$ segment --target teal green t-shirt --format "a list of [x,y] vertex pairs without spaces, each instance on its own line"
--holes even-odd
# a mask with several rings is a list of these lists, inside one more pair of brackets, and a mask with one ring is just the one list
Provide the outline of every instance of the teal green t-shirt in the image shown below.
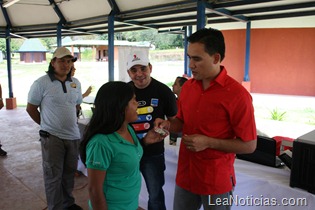
[[133,129],[128,125],[128,129],[131,134],[135,144],[132,144],[123,138],[118,133],[106,134],[98,134],[92,137],[87,145],[86,152],[87,157],[86,162],[87,168],[98,170],[106,171],[106,175],[103,187],[104,194],[108,205],[108,209],[113,210],[136,210],[138,207],[138,198],[141,188],[140,161],[143,154],[142,147]]

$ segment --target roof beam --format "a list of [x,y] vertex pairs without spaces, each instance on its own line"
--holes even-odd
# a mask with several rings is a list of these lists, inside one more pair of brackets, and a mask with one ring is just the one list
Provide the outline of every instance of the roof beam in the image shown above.
[[18,2],[19,1],[21,0],[8,0],[1,5],[5,8],[6,8]]
[[8,27],[11,28],[12,28],[12,26],[10,18],[7,12],[6,8],[3,7],[1,3],[1,9],[6,22]]
[[85,30],[81,30],[69,29],[62,29],[63,32],[71,32],[75,34],[80,35],[80,34],[83,35],[88,35],[86,34],[93,35],[100,35],[100,33],[92,33]]
[[173,14],[187,13],[192,12],[197,12],[196,5],[192,8],[183,8],[172,11],[165,11],[167,10],[160,11],[156,11],[148,13],[140,12],[132,13],[134,12],[128,13],[122,13],[117,16],[124,20],[129,20],[145,18],[149,18],[159,16],[163,16]]
[[13,36],[24,39],[24,40],[28,38],[15,34],[11,33],[9,34],[12,36]]
[[63,14],[62,13],[54,0],[49,0],[50,4],[53,8],[60,20],[63,25],[66,25],[67,23],[67,22]]
[[262,15],[251,17],[250,18],[251,21],[263,20],[274,19],[285,18],[300,17],[311,16],[315,16],[315,11],[302,11],[300,12],[291,12],[278,14],[274,14]]
[[155,13],[163,11],[171,11],[175,9],[177,11],[184,8],[189,8],[193,7],[196,8],[196,3],[193,1],[180,1],[180,2],[164,4],[160,5],[143,8],[139,9],[129,10],[127,12],[123,13],[121,13],[122,15],[129,14],[133,14],[131,13],[138,14],[147,14],[148,12],[151,13],[155,12]]
[[269,7],[271,6],[265,7],[256,8],[250,9],[244,9],[233,11],[233,14],[249,14],[258,13],[275,12],[287,10],[302,9],[315,7],[315,2],[305,2],[303,3],[299,3],[288,5],[281,5],[275,6]]
[[120,10],[115,0],[107,0],[109,4],[111,7],[112,11],[114,11],[114,14],[119,14],[120,12]]
[[157,29],[158,27],[151,24],[151,25],[148,24],[146,25],[141,22],[135,21],[129,20],[131,21],[123,21],[119,18],[115,18],[116,23],[117,22],[121,22],[120,23],[132,26],[136,26],[143,27],[145,29]]
[[244,22],[244,23],[248,22],[248,18],[243,15],[235,15],[230,11],[224,8],[220,8],[214,9],[212,4],[207,3],[206,5],[206,9],[209,10],[214,13],[219,15],[224,16],[237,21]]
[[248,18],[242,15],[233,15],[232,12],[226,9],[209,9],[207,6],[207,9],[213,12],[213,13],[227,17],[231,19],[233,19],[237,21],[244,22],[244,23],[248,22]]
[[282,0],[243,0],[241,1],[235,1],[220,3],[213,3],[213,8],[224,8],[238,6],[250,5],[255,4],[264,3],[280,1],[284,1]]

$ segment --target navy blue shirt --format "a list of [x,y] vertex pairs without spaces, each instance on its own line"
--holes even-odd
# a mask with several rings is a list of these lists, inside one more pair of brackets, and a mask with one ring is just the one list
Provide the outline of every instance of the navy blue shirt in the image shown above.
[[[146,135],[148,131],[154,127],[154,119],[159,118],[165,119],[165,117],[172,117],[177,114],[177,110],[176,99],[174,94],[169,87],[162,83],[152,78],[151,82],[146,88],[140,89],[137,88],[132,81],[128,83],[134,86],[136,98],[138,102],[138,120],[131,124],[135,130],[137,135],[140,140]],[[144,147],[144,156],[149,156],[156,155],[164,153],[164,141],[156,143]]]

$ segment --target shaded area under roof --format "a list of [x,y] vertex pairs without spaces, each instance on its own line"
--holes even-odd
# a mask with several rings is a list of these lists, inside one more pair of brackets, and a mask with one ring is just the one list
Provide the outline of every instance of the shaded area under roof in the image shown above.
[[198,9],[201,4],[205,7],[204,15],[207,23],[207,27],[211,26],[218,29],[227,28],[233,29],[246,28],[246,23],[250,21],[252,28],[307,27],[315,27],[315,0],[209,0],[205,1],[195,0],[140,0],[134,1],[116,0],[21,0],[5,9],[1,3],[5,0],[0,0],[1,9],[0,22],[0,37],[5,37],[9,34],[15,37],[53,37],[57,36],[57,29],[61,30],[63,36],[87,35],[92,34],[105,34],[109,32],[109,18],[114,18],[114,24],[115,32],[120,32],[150,29],[155,29],[160,32],[177,33],[183,33],[186,26],[195,26],[197,22]]

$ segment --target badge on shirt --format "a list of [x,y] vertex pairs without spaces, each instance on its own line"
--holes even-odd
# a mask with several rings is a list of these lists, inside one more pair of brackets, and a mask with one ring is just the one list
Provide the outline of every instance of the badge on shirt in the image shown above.
[[138,106],[141,107],[146,105],[146,101],[138,101]]
[[155,110],[154,109],[152,106],[147,106],[145,107],[137,108],[137,111],[138,115],[146,114],[151,113]]
[[144,123],[132,124],[133,127],[135,131],[149,130],[148,129],[150,128],[150,124],[146,122]]
[[151,100],[151,106],[156,107],[158,106],[159,99],[153,98]]
[[76,88],[76,83],[72,82],[74,83],[72,83],[69,85],[73,88]]
[[153,120],[152,119],[152,115],[150,114],[146,114],[148,115],[138,115],[138,120],[135,122],[145,122]]

